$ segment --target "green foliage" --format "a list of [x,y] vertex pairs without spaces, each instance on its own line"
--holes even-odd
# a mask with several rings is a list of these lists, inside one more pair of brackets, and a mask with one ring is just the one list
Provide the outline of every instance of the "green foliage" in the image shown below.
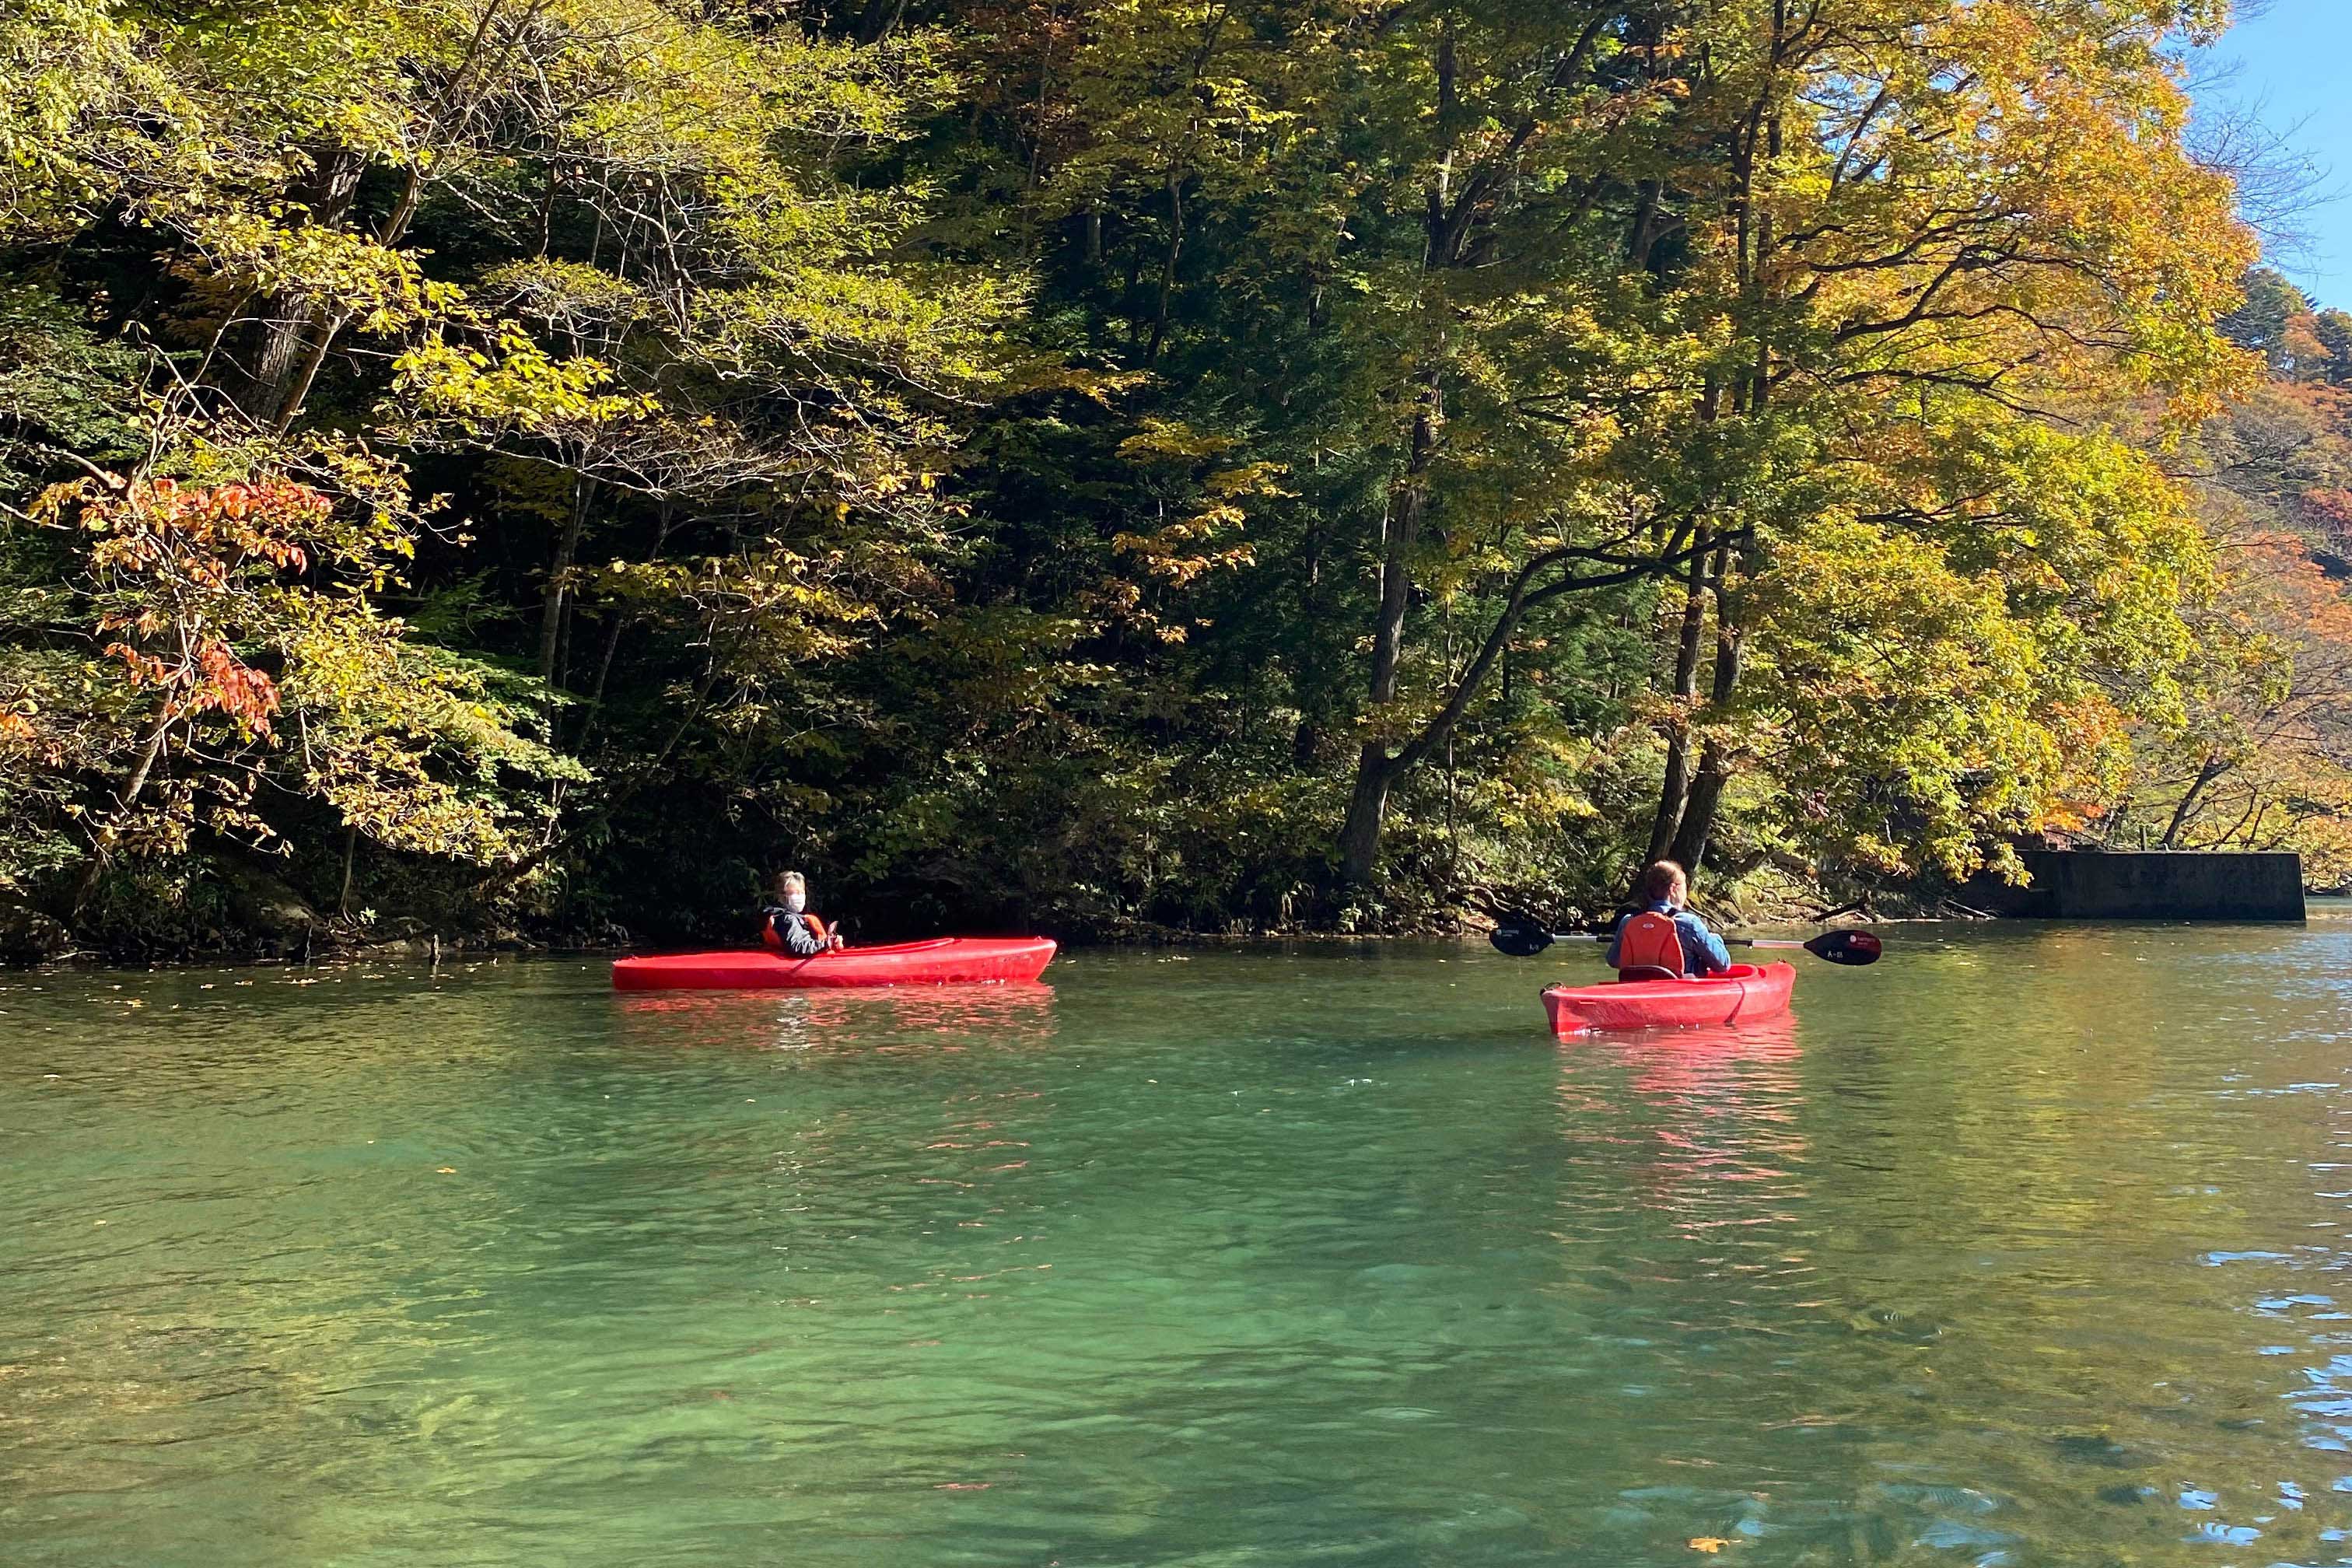
[[2291,367],[2293,353],[2289,342],[2290,323],[2312,311],[2312,303],[2305,294],[2280,273],[2263,267],[2250,270],[2244,283],[2244,301],[2219,321],[2218,329],[2237,345],[2262,355],[2273,372],[2285,371]]
[[[177,6],[29,0],[0,26],[0,878],[70,914],[105,889],[157,889],[230,843],[278,847],[317,902],[732,935],[759,867],[802,863],[883,931],[970,921],[1083,930],[1424,922],[1481,900],[1605,900],[1643,855],[1669,847],[1727,875],[1964,874],[2031,835],[2104,824],[2152,757],[2235,723],[2271,668],[2203,510],[2158,458],[2269,367],[2317,395],[2352,376],[2352,329],[2249,265],[2225,183],[2188,158],[2169,50],[2221,25],[2218,2],[1825,0],[1822,5],[950,0],[907,28],[891,8],[617,0],[289,0]],[[2313,537],[2349,488],[2275,483]],[[2206,657],[2225,619],[2244,658]]]
[[134,457],[142,445],[138,393],[147,366],[142,356],[100,338],[56,295],[34,286],[0,286],[0,492],[21,496],[39,479],[74,458],[118,463]]
[[92,866],[115,856],[163,861],[187,853],[197,835],[263,847],[282,837],[283,813],[321,805],[386,848],[487,865],[520,858],[548,815],[526,786],[589,777],[579,764],[516,732],[520,714],[470,661],[414,647],[368,600],[411,542],[393,519],[338,505],[320,490],[277,475],[208,483],[157,479],[115,487],[90,479],[49,489],[29,520],[51,539],[22,541],[9,561],[20,573],[0,623],[0,692],[10,693],[0,765],[49,808],[26,855],[0,858],[0,879],[16,886],[63,864],[58,845],[79,838]]

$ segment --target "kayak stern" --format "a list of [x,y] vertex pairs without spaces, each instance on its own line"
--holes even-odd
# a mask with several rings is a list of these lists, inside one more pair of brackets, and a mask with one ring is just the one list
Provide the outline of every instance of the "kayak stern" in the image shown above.
[[1762,965],[1736,964],[1727,973],[1710,977],[1643,981],[1583,987],[1548,987],[1541,995],[1556,1037],[1566,1039],[1591,1031],[1727,1026],[1773,1017],[1788,1011],[1796,972],[1787,962]]

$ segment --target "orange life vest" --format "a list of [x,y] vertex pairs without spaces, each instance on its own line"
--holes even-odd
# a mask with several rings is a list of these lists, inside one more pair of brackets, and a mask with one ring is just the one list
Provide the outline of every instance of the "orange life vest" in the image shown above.
[[1618,966],[1622,979],[1658,978],[1655,974],[1640,973],[1645,970],[1665,970],[1673,978],[1685,977],[1686,972],[1680,934],[1675,921],[1670,916],[1646,911],[1631,916],[1621,928],[1618,937]]

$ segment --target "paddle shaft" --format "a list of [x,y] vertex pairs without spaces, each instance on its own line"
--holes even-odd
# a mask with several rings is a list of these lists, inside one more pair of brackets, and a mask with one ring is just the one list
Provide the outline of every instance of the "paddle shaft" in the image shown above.
[[[1727,946],[1776,949],[1806,949],[1807,942],[1790,939],[1754,939],[1724,937],[1719,939]],[[1611,934],[1547,932],[1554,942],[1573,942],[1604,943],[1613,940]]]
[[[1777,950],[1801,950],[1827,962],[1850,966],[1865,966],[1876,962],[1883,951],[1879,939],[1872,933],[1855,931],[1828,931],[1804,942],[1790,939],[1722,938],[1728,946]],[[1607,933],[1583,932],[1549,932],[1539,926],[1500,926],[1488,937],[1493,946],[1509,956],[1531,958],[1558,942],[1605,942],[1613,939]]]

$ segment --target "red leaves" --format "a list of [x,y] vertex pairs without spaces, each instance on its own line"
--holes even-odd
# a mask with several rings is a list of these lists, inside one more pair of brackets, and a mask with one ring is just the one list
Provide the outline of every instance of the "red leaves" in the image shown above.
[[117,642],[109,644],[104,650],[106,658],[120,658],[128,668],[131,686],[136,687],[144,684],[167,684],[172,677],[172,669],[161,660],[145,656],[128,645]]
[[168,478],[136,482],[120,489],[106,489],[90,481],[68,488],[56,500],[79,500],[83,528],[112,536],[100,553],[107,563],[124,570],[163,576],[184,575],[207,586],[224,586],[231,570],[256,560],[286,571],[305,571],[310,558],[300,540],[328,521],[334,503],[320,491],[279,475],[255,479],[209,486],[186,486]]
[[213,709],[222,712],[256,732],[268,734],[271,717],[280,710],[279,693],[271,677],[236,659],[224,645],[215,642],[205,645],[198,653],[199,681],[190,696],[191,710]]
[[278,686],[269,675],[238,660],[224,642],[208,639],[196,647],[193,658],[176,664],[143,654],[123,643],[108,644],[105,653],[124,662],[132,686],[153,685],[175,689],[171,700],[174,718],[203,711],[219,711],[254,733],[267,735],[282,704]]
[[110,601],[98,622],[101,632],[126,632],[133,639],[107,643],[104,657],[121,661],[131,686],[162,691],[167,723],[205,711],[221,713],[248,735],[268,735],[283,701],[273,678],[232,653],[230,639],[251,640],[256,612],[277,573],[307,571],[312,558],[305,542],[316,539],[331,521],[335,504],[326,494],[281,475],[214,485],[187,485],[168,478],[106,485],[94,480],[56,488],[42,499],[40,510],[53,521],[76,504],[79,529],[100,537],[89,547],[95,589]]

